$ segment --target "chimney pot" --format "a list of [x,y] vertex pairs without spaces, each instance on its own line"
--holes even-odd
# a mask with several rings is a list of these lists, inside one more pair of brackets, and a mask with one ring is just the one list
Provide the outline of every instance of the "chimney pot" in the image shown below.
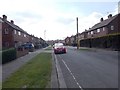
[[102,23],[103,19],[103,18],[101,18],[100,20]]
[[109,13],[108,18],[111,18],[112,16],[112,14],[110,14]]
[[14,22],[15,21],[11,20],[11,23],[14,24]]
[[5,15],[3,15],[3,20],[7,20],[7,16]]

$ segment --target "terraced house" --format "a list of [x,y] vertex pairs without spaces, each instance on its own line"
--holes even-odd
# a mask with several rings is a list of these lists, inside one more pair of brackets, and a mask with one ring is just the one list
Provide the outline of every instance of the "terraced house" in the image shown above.
[[10,48],[14,47],[17,48],[22,45],[26,43],[34,43],[32,44],[37,45],[46,41],[43,40],[43,42],[40,38],[36,37],[33,35],[28,34],[28,33],[18,26],[16,25],[15,24],[13,20],[9,21],[7,20],[7,16],[5,15],[4,14],[2,18],[0,18],[2,22],[1,24],[2,30],[2,35],[1,34],[0,36],[2,36],[2,44],[3,49]]
[[0,19],[0,51],[2,48],[2,22],[3,22],[1,18]]
[[16,47],[16,48],[24,43],[29,42],[29,34],[19,27],[20,26],[15,25],[13,20],[10,21],[10,23],[7,19],[7,16],[5,15],[3,15],[2,21],[3,19],[2,28],[2,44],[3,48],[7,48]]
[[[112,14],[109,14],[107,19],[103,20],[105,19],[101,18],[99,23],[98,23],[93,26],[91,26],[93,27],[88,29],[90,30],[86,30],[81,33],[78,34],[79,43],[81,40],[92,38],[95,38],[104,36],[112,34],[120,33],[120,13],[116,14],[118,15],[112,16]],[[68,36],[65,40],[66,41],[66,45],[73,45],[73,43],[76,43],[78,41],[74,41],[76,40],[74,36],[74,38],[73,40],[73,36],[71,36],[71,38],[70,36],[68,40]],[[77,35],[73,35],[75,36]],[[69,44],[68,43],[69,40]]]
[[86,38],[94,38],[107,35],[109,34],[120,33],[120,27],[119,29],[120,25],[119,26],[120,22],[120,14],[118,14],[114,16],[113,17],[111,13],[109,16],[108,14],[108,19],[105,19],[105,20],[102,18],[101,18],[99,23],[96,24],[91,28],[87,31],[83,32],[86,34]]

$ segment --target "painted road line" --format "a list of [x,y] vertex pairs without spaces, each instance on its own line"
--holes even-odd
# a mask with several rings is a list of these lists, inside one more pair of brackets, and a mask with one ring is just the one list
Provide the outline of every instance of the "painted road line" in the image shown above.
[[75,77],[67,65],[65,61],[64,61],[61,57],[62,61],[71,75],[80,89],[83,90],[83,89],[76,79]]

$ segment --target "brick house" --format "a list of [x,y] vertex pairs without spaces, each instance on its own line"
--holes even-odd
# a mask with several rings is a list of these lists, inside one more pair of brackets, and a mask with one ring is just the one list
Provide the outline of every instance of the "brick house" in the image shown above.
[[2,22],[3,22],[1,17],[0,20],[0,51],[2,48]]
[[66,37],[65,39],[65,43],[66,45],[70,45],[71,44],[70,39],[70,37]]
[[21,45],[27,42],[29,42],[29,34],[19,27],[20,26],[15,25],[13,20],[9,21],[11,22],[7,21],[7,16],[5,15],[3,15],[2,21],[3,19],[2,28],[2,44],[3,48],[7,48],[16,47],[16,48]]
[[99,23],[95,24],[94,26],[87,31],[85,31],[86,35],[86,38],[93,38],[101,36],[104,36],[109,34],[120,33],[120,28],[117,27],[120,27],[120,25],[118,25],[120,22],[120,14],[118,14],[114,16],[113,17],[111,13],[109,16],[108,14],[108,19],[104,20],[102,19],[104,18],[101,18]]

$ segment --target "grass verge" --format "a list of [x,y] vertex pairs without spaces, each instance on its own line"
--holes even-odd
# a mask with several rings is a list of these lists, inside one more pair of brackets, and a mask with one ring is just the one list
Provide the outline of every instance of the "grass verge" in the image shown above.
[[10,76],[12,77],[9,77],[2,85],[4,86],[1,88],[5,89],[3,88],[46,88],[47,85],[50,80],[51,76],[52,65],[51,60],[52,58],[51,53],[41,53],[39,54],[26,64],[17,71]]

